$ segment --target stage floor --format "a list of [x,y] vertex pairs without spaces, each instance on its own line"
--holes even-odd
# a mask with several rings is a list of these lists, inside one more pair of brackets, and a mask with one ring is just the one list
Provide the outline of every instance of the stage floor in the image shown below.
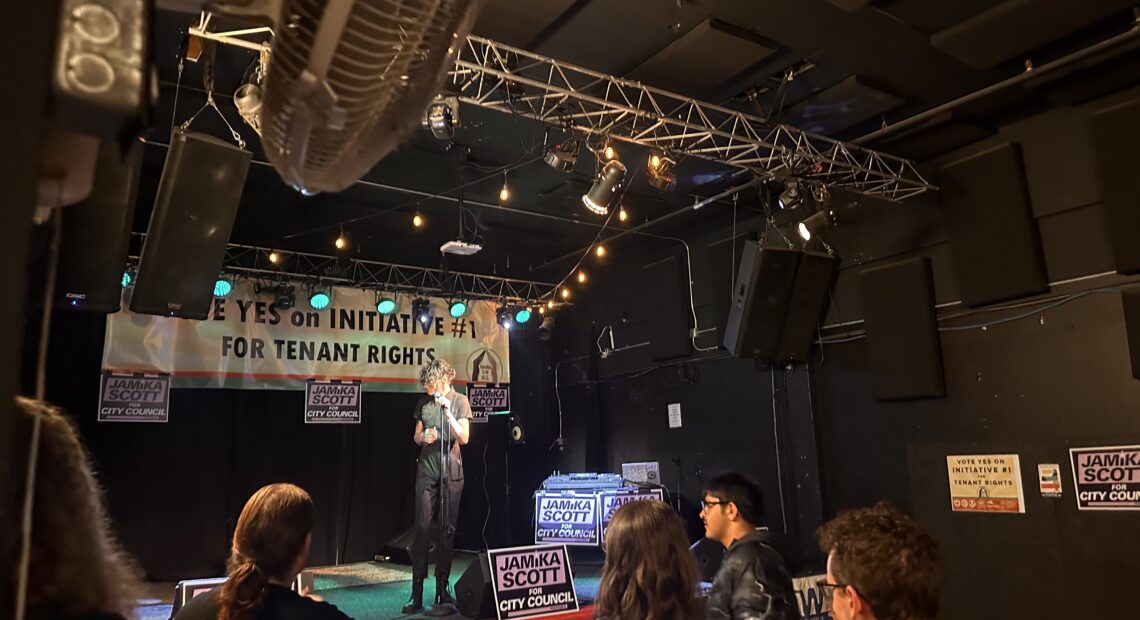
[[[400,610],[407,600],[411,579],[411,566],[393,563],[363,562],[329,567],[312,567],[306,570],[312,573],[314,592],[336,606],[347,615],[358,620],[389,620],[426,617],[421,615],[405,616]],[[147,598],[141,600],[137,612],[138,620],[167,620],[170,616],[175,584],[149,584]],[[580,605],[586,606],[595,599],[601,566],[587,565],[573,565],[575,586]],[[457,553],[453,562],[452,587],[477,555],[468,553]],[[430,576],[425,585],[424,599],[427,604],[434,600],[435,590],[434,578]],[[455,614],[452,618],[464,618]]]

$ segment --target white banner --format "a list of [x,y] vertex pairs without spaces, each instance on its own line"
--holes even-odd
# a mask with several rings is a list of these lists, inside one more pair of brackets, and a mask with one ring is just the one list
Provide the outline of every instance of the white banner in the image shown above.
[[252,282],[236,282],[229,297],[215,298],[208,320],[202,321],[136,314],[127,310],[130,288],[124,292],[123,310],[108,317],[103,360],[104,371],[163,373],[171,375],[173,387],[223,387],[269,389],[304,389],[306,379],[360,381],[368,391],[419,391],[418,369],[432,359],[443,358],[456,368],[455,383],[509,383],[509,333],[495,321],[496,302],[473,300],[463,318],[451,318],[445,300],[431,299],[431,321],[422,322],[412,317],[410,296],[400,296],[398,309],[388,316],[377,313],[375,292],[336,287],[329,306],[319,311],[309,307],[307,296],[298,285],[296,307],[279,310],[271,297],[255,295]]

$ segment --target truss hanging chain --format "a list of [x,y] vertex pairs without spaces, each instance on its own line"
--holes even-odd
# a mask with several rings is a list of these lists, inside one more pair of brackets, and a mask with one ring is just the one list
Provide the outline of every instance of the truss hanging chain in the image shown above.
[[785,125],[770,125],[761,118],[590,70],[472,35],[458,52],[455,70],[450,73],[450,85],[461,101],[485,108],[521,115],[583,133],[604,135],[613,139],[721,162],[751,170],[761,178],[779,178],[793,174],[807,181],[896,202],[936,188],[919,175],[912,162]]

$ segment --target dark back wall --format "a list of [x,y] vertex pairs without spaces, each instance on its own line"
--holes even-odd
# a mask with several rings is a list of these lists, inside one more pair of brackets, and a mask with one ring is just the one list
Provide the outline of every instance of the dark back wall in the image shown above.
[[[833,195],[846,208],[844,225],[821,236],[843,260],[821,337],[832,344],[816,348],[812,363],[774,371],[746,360],[715,359],[724,352],[701,352],[675,359],[655,359],[649,342],[686,340],[688,334],[657,328],[652,313],[675,310],[652,307],[653,291],[642,286],[646,267],[662,260],[684,260],[680,243],[663,241],[644,248],[642,255],[616,246],[580,298],[578,310],[560,315],[561,395],[579,406],[572,430],[584,445],[598,446],[594,466],[612,472],[629,460],[659,460],[667,484],[675,486],[673,458],[680,459],[682,511],[694,536],[700,479],[727,465],[758,478],[768,499],[767,524],[788,533],[792,566],[801,572],[821,566],[809,532],[817,521],[845,508],[887,500],[917,516],[942,544],[946,577],[941,618],[1053,618],[1129,616],[1133,611],[1124,597],[1103,595],[1106,583],[1118,586],[1140,579],[1140,568],[1129,561],[1135,550],[1136,513],[1077,512],[1067,451],[1069,447],[1126,444],[1140,442],[1140,383],[1132,377],[1119,287],[1136,279],[1115,275],[1096,157],[1136,157],[1131,153],[1098,153],[1087,127],[1092,114],[1140,95],[1134,90],[1076,107],[1061,107],[998,129],[995,136],[923,165],[924,174],[935,181],[939,167],[1006,142],[1018,143],[1023,160],[1030,227],[1037,236],[1050,292],[1038,298],[973,309],[963,306],[953,250],[948,238],[937,192],[897,206]],[[863,332],[859,273],[864,269],[914,255],[930,257],[940,327],[976,327],[939,333],[946,384],[946,398],[889,403],[875,401]],[[946,454],[1019,453],[1027,510],[1019,516],[951,513]],[[690,239],[699,346],[716,346],[723,323],[732,264],[739,264],[740,240],[759,234],[764,222],[753,215],[736,221],[735,253],[732,228]],[[1036,463],[1061,463],[1064,491],[1062,498],[1041,498],[1036,485]],[[684,429],[668,429],[667,404],[682,403]],[[609,348],[607,325],[613,327],[615,351],[602,360],[597,341]]]

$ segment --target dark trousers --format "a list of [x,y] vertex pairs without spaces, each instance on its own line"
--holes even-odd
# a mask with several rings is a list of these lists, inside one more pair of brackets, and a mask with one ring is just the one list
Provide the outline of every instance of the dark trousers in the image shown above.
[[441,531],[440,542],[437,552],[435,573],[437,581],[446,581],[450,575],[459,505],[463,487],[463,480],[451,480],[446,483],[447,489],[441,492],[439,479],[417,476],[415,484],[416,511],[416,532],[411,551],[414,582],[421,582],[427,577],[428,548],[433,520],[438,519]]

